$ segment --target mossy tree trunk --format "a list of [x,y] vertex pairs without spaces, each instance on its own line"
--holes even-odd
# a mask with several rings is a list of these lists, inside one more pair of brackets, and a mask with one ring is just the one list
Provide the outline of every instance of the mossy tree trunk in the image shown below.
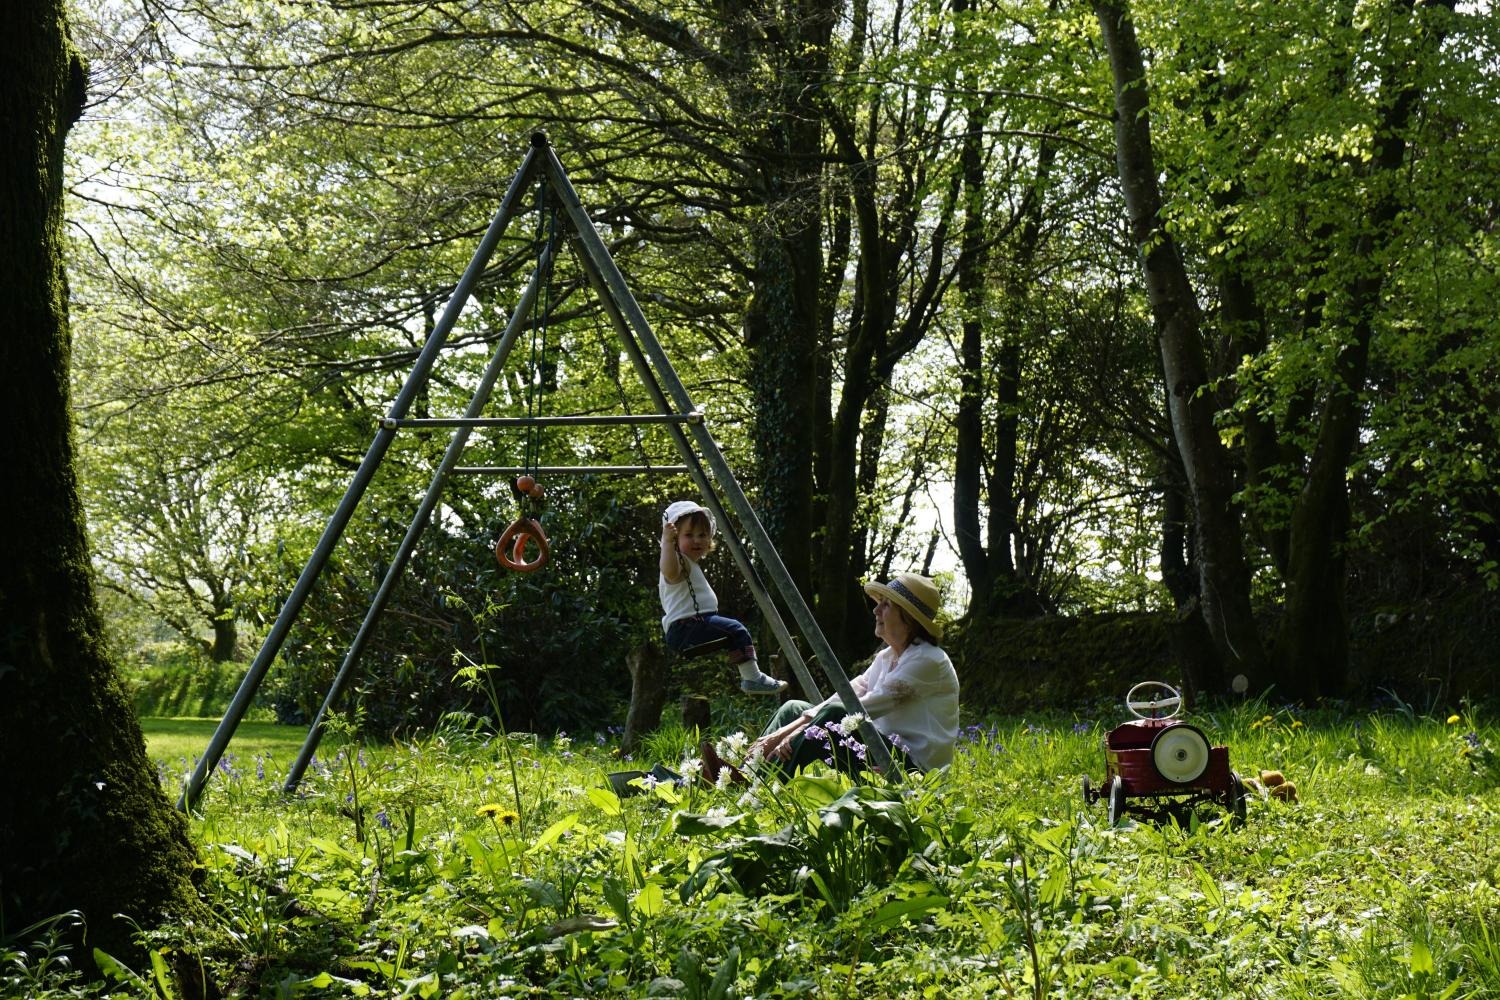
[[195,860],[185,821],[166,799],[146,754],[141,730],[102,640],[74,471],[68,394],[70,346],[62,243],[63,148],[66,132],[83,107],[86,73],[70,41],[61,0],[17,0],[0,41],[0,131],[7,137],[0,155],[0,289],[7,314],[0,326],[0,391],[7,403],[8,425],[0,440],[0,458],[7,480],[0,512],[0,759],[0,928],[11,933],[38,919],[73,909],[85,915],[88,943],[121,956],[131,947],[131,928],[117,913],[148,927],[166,916],[186,916],[200,906],[190,880]]

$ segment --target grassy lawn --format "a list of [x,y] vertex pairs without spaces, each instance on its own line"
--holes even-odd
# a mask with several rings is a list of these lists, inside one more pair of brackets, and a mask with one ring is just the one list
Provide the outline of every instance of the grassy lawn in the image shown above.
[[[304,734],[299,729],[251,723],[231,745],[235,761],[214,774],[193,821],[216,928],[165,928],[152,940],[198,954],[225,997],[844,997],[963,1000],[995,997],[1312,998],[1474,998],[1500,995],[1500,734],[1491,718],[1246,706],[1193,717],[1242,774],[1275,767],[1298,784],[1295,804],[1252,796],[1244,828],[1210,808],[1189,829],[1132,821],[1109,828],[1102,804],[1082,806],[1079,775],[1104,776],[1100,735],[1119,718],[1005,719],[968,729],[952,767],[903,785],[859,784],[818,769],[787,783],[767,779],[748,787],[662,786],[623,800],[604,788],[608,772],[660,762],[691,775],[695,735],[670,728],[651,735],[639,760],[623,761],[605,733],[553,739],[448,729],[393,746],[323,752],[294,798],[281,795],[280,781]],[[183,767],[206,745],[214,720],[146,719],[147,736],[173,795]],[[76,996],[32,987],[29,996]]]
[[[148,755],[168,774],[185,774],[190,771],[207,746],[220,720],[216,718],[175,717],[171,718],[153,717],[140,719],[146,741]],[[223,761],[229,767],[244,768],[247,762],[264,761],[267,770],[284,775],[300,749],[308,733],[305,727],[246,721],[239,725],[224,755]]]

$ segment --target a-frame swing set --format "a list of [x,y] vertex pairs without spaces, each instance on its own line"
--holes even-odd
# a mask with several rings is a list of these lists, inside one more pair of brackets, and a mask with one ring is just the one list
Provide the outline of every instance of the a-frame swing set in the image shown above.
[[[348,684],[451,473],[457,472],[508,473],[515,470],[458,466],[473,428],[523,428],[530,433],[543,426],[618,424],[663,424],[683,461],[683,466],[525,467],[522,473],[641,472],[683,471],[693,479],[721,528],[721,537],[808,699],[820,702],[822,695],[752,558],[752,549],[831,685],[849,711],[864,712],[838,660],[670,362],[545,136],[537,132],[488,228],[385,417],[381,418],[372,442],[182,792],[177,806],[185,811],[196,804],[363,495],[400,429],[451,427],[453,436],[355,635],[283,786],[288,794],[297,788],[321,738],[324,720]],[[658,412],[635,414],[490,418],[481,416],[550,273],[559,228],[566,235],[626,354]],[[539,254],[538,262],[461,417],[417,419],[407,416],[495,249],[533,184],[538,184],[559,210],[558,223]],[[523,512],[497,543],[497,556],[517,569],[534,569],[545,560],[545,538]],[[887,773],[894,773],[885,745],[867,719],[861,729],[873,763]],[[740,538],[727,514],[732,510],[746,537]],[[528,562],[525,554],[533,545],[542,551]]]

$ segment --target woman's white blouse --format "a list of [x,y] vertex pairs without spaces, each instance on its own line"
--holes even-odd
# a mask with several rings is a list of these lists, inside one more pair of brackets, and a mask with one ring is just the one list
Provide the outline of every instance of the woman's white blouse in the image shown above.
[[[950,659],[940,647],[925,643],[912,643],[897,657],[888,645],[877,654],[870,666],[850,683],[876,729],[902,747],[926,770],[950,764],[959,729],[958,679]],[[837,693],[803,713],[810,717],[826,707],[842,703]]]

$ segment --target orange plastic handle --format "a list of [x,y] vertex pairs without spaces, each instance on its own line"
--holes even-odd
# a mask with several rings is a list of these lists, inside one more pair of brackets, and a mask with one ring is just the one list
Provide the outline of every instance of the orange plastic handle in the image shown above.
[[[548,541],[539,522],[533,518],[518,518],[507,527],[496,543],[495,552],[498,563],[502,568],[519,572],[531,572],[541,568],[548,561],[550,553]],[[539,551],[536,559],[529,562],[525,560],[526,545],[528,540],[534,541]]]

